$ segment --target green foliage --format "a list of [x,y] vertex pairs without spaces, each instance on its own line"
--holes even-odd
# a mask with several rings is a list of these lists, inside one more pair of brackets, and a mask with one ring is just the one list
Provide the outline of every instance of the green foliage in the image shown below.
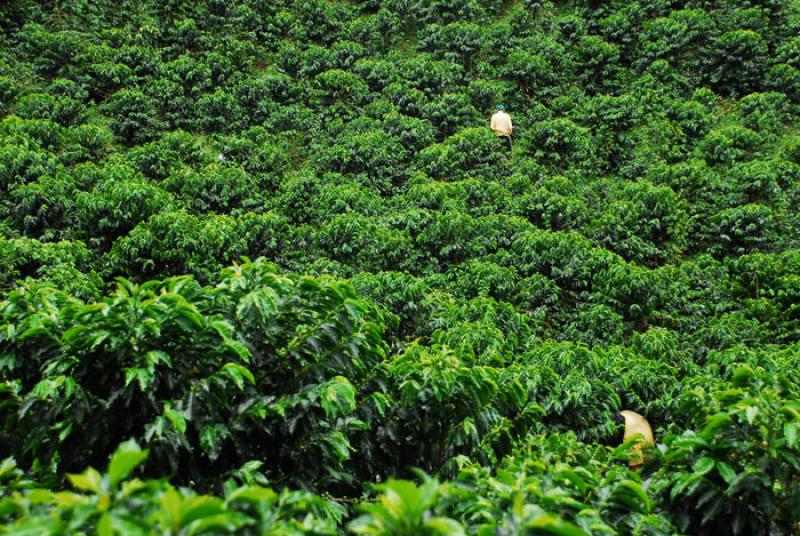
[[388,371],[389,382],[396,386],[396,402],[391,414],[396,415],[381,432],[388,440],[402,447],[397,451],[402,457],[394,462],[399,468],[423,465],[429,470],[436,470],[447,463],[451,465],[462,455],[472,455],[482,459],[495,460],[508,448],[510,439],[516,432],[534,427],[541,408],[529,400],[519,371],[477,365],[460,359],[446,347],[434,347],[430,350],[413,346],[392,362]]
[[[800,328],[800,39],[800,10],[793,0],[714,1],[364,0],[14,2],[0,6],[0,449],[15,458],[0,464],[0,532],[34,534],[653,534],[791,534],[798,527],[796,417]],[[649,418],[657,445],[638,472],[625,468],[632,444],[620,445],[616,413],[628,408]],[[487,126],[497,104],[504,104],[514,121],[513,150],[508,151]]]
[[[729,384],[717,389],[699,387],[683,396],[684,407],[689,407],[699,426],[698,430],[665,437],[667,449],[663,456],[664,464],[657,474],[658,492],[664,494],[666,501],[680,512],[675,518],[682,531],[691,526],[700,526],[709,531],[729,530],[734,534],[750,534],[755,531],[768,530],[788,533],[797,525],[798,491],[794,481],[800,464],[798,438],[800,415],[796,400],[785,398],[793,389],[790,377],[777,370],[766,370],[745,365],[734,370]],[[792,362],[797,354],[793,352],[788,356]]]
[[106,104],[107,113],[113,117],[112,127],[116,135],[125,143],[133,144],[151,140],[164,125],[157,109],[155,100],[142,92],[137,90],[123,89],[114,94]]
[[253,177],[240,168],[224,166],[220,167],[215,166],[204,169],[199,173],[192,171],[172,175],[164,181],[163,186],[167,191],[172,193],[190,209],[194,212],[204,212],[227,213],[253,210],[257,209],[260,203],[255,193],[260,190],[259,185]]
[[0,495],[3,505],[4,533],[36,532],[50,534],[79,532],[140,534],[170,533],[179,534],[254,534],[275,533],[296,535],[311,534],[335,534],[335,526],[343,515],[342,507],[305,492],[276,492],[269,488],[228,481],[224,498],[198,494],[183,488],[176,488],[163,480],[140,480],[129,476],[148,456],[148,450],[142,450],[135,441],[131,440],[121,444],[111,457],[107,470],[102,474],[91,467],[79,474],[67,475],[73,490],[52,492],[24,479],[10,457],[0,467]]
[[566,168],[568,163],[572,166],[590,165],[593,149],[588,130],[565,118],[556,119],[538,122],[532,125],[528,139],[523,141],[536,159],[549,166],[562,170]]
[[45,94],[29,94],[17,101],[15,112],[21,117],[25,119],[44,119],[51,120],[64,126],[69,126],[79,119],[83,107],[81,103],[69,97],[65,97],[61,96],[55,97]]
[[469,533],[482,534],[510,531],[519,531],[566,535],[611,533],[672,534],[674,530],[669,521],[657,511],[655,502],[640,477],[623,466],[619,461],[624,455],[622,447],[613,452],[600,447],[590,447],[577,441],[573,434],[555,434],[548,436],[537,436],[527,440],[499,465],[496,474],[490,474],[486,468],[471,464],[463,468],[448,489],[444,512],[451,515],[458,514],[469,528]]
[[490,176],[497,173],[496,166],[500,148],[495,142],[490,131],[476,128],[463,130],[448,138],[443,143],[432,145],[420,152],[417,158],[417,165],[426,173],[434,178],[446,180],[460,180],[468,177],[483,176]]
[[711,46],[712,53],[707,66],[710,81],[716,87],[735,94],[746,94],[758,85],[762,77],[768,54],[768,45],[760,34],[755,31],[743,29],[727,32],[719,36]]
[[749,253],[757,250],[771,247],[778,238],[772,213],[761,205],[750,204],[724,210],[718,213],[714,219],[716,233],[723,248],[735,254]]
[[587,225],[587,234],[609,249],[618,253],[624,257],[648,265],[657,264],[681,252],[686,245],[686,207],[674,191],[667,187],[654,187],[648,182],[625,183],[620,193],[610,193],[608,200],[610,204],[599,218]]
[[94,297],[102,283],[95,273],[89,273],[92,259],[91,251],[83,243],[66,241],[45,243],[29,238],[8,239],[0,238],[0,284],[5,289],[11,288],[16,280],[32,277],[49,283],[83,298]]
[[[19,404],[19,413],[3,432],[12,436],[25,428],[26,436],[14,439],[19,459],[48,460],[54,468],[70,470],[103,458],[124,437],[135,437],[149,445],[152,454],[148,467],[157,474],[166,470],[202,482],[204,467],[217,466],[220,471],[257,456],[277,461],[275,478],[319,481],[318,470],[334,481],[348,477],[341,470],[352,449],[347,438],[367,426],[355,416],[357,388],[368,378],[376,361],[384,357],[381,317],[346,286],[304,278],[279,276],[264,262],[233,267],[220,274],[218,286],[203,288],[187,277],[136,285],[121,279],[115,293],[89,305],[47,287],[31,285],[10,293],[2,304],[4,337],[1,341],[6,383],[12,387],[10,403]],[[269,455],[260,445],[273,445]],[[90,409],[102,403],[103,413]]]
[[117,238],[125,235],[151,216],[172,207],[174,203],[172,196],[157,186],[143,180],[134,178],[117,180],[113,178],[95,186],[91,191],[81,192],[76,201],[78,218],[84,223],[83,227],[88,237],[96,237],[104,239],[106,245],[110,246]]
[[236,219],[226,216],[212,216],[206,217],[194,216],[184,212],[166,212],[155,214],[139,224],[126,236],[114,242],[109,257],[109,262],[113,270],[146,276],[154,273],[175,275],[189,273],[207,276],[210,271],[216,271],[224,264],[230,263],[246,253],[246,242]]
[[350,523],[349,527],[352,533],[381,536],[398,535],[409,536],[419,534],[433,535],[437,534],[448,535],[460,535],[465,534],[460,524],[453,519],[431,515],[430,510],[437,500],[441,487],[435,479],[428,479],[418,487],[412,482],[404,480],[390,480],[385,484],[376,487],[382,493],[379,504],[363,504],[364,515]]
[[750,159],[762,140],[759,134],[743,126],[734,125],[711,131],[700,144],[706,159],[710,164],[729,164]]
[[400,268],[411,268],[417,255],[414,250],[412,240],[408,232],[393,228],[374,218],[367,218],[351,212],[335,217],[320,228],[317,237],[319,247],[333,258],[346,263],[361,271],[379,271]]
[[407,158],[406,151],[402,146],[398,147],[397,138],[381,130],[375,130],[365,133],[348,133],[337,138],[334,144],[320,147],[318,167],[322,170],[354,175],[368,187],[382,194],[387,194],[402,183],[407,173],[402,164]]
[[63,174],[54,177],[47,175],[42,176],[35,181],[17,186],[9,194],[9,199],[13,204],[13,226],[27,236],[48,240],[69,237],[69,233],[66,229],[75,213],[74,197],[77,189],[73,178]]
[[461,63],[469,71],[475,54],[480,50],[482,38],[482,31],[480,26],[471,23],[455,22],[450,24],[442,25],[433,24],[426,27],[426,34],[420,43],[422,50],[431,50],[436,58]]
[[16,186],[31,182],[44,175],[54,175],[57,169],[57,161],[51,153],[41,149],[34,140],[26,140],[21,143],[13,144],[9,141],[0,146],[0,163],[0,186],[3,192],[8,192]]

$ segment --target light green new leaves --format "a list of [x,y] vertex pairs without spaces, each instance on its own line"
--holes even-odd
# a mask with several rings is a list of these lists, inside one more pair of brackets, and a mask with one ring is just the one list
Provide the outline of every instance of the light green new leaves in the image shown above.
[[432,511],[441,487],[436,480],[428,478],[419,487],[410,481],[390,479],[387,483],[377,487],[383,492],[376,503],[362,504],[361,509],[365,514],[352,522],[349,527],[353,533],[371,536],[415,536],[421,534],[437,534],[445,536],[461,536],[465,533],[461,524],[450,518],[435,515]]
[[105,492],[107,488],[114,489],[131,474],[131,472],[147,458],[148,451],[142,449],[135,440],[131,439],[119,445],[109,463],[107,475],[103,476],[95,469],[90,467],[81,474],[68,474],[67,476],[71,483],[76,489],[100,494]]
[[135,440],[131,439],[121,444],[112,457],[108,469],[108,476],[110,486],[114,487],[129,476],[132,471],[148,457],[148,451],[141,449]]
[[341,376],[337,376],[322,386],[322,390],[320,402],[328,418],[334,418],[352,413],[356,406],[356,391],[354,387],[347,378]]

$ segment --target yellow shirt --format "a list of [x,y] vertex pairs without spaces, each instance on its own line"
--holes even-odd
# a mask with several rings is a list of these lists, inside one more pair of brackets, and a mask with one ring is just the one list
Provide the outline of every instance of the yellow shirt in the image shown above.
[[643,464],[645,460],[643,451],[646,446],[655,446],[654,438],[651,426],[647,420],[642,416],[630,410],[624,410],[619,413],[625,418],[625,428],[623,442],[638,434],[643,435],[643,440],[635,444],[631,449],[631,459],[628,464],[633,467]]
[[511,136],[513,128],[512,122],[510,116],[506,112],[501,110],[494,114],[491,119],[491,128],[497,136]]

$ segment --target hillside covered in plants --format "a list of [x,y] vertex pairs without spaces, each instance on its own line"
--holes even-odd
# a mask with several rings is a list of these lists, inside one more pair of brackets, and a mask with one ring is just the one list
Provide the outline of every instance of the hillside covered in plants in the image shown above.
[[[769,535],[796,534],[800,525],[800,6],[798,0],[566,0],[57,0],[0,2],[0,461],[0,534],[50,535],[331,534],[400,535]],[[615,415],[626,408],[648,417],[658,444],[641,470],[630,470]],[[507,151],[488,126],[497,105],[503,103],[514,121],[513,150]]]

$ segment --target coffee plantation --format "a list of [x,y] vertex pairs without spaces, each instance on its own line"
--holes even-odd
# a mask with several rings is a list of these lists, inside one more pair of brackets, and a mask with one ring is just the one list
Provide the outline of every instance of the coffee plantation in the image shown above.
[[[9,0],[0,4],[0,535],[268,534],[273,535],[788,535],[800,532],[800,4],[797,0],[545,0],[94,0]],[[630,465],[635,439],[624,441],[616,416],[624,409],[647,416],[656,436],[641,468]],[[488,120],[502,103],[515,122],[511,151],[494,136]]]

